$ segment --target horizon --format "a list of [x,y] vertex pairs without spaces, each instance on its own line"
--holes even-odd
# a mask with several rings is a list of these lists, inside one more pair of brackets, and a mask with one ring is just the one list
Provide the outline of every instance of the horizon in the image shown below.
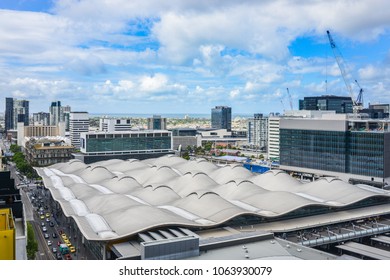
[[[239,112],[270,114],[298,107],[298,100],[306,96],[332,95],[357,97],[360,85],[364,91],[364,103],[390,103],[390,13],[385,0],[342,2],[336,0],[287,2],[283,0],[271,1],[216,1],[212,3],[192,0],[165,3],[152,0],[115,0],[114,4],[101,0],[92,1],[38,0],[3,0],[0,4],[0,105],[6,96],[30,100],[31,112],[47,111],[51,100],[60,100],[77,111],[101,111],[105,113],[130,110],[135,113],[183,110],[204,114],[216,105],[224,104]],[[329,30],[346,68],[343,78],[327,34]],[[348,90],[344,78],[352,91]]]

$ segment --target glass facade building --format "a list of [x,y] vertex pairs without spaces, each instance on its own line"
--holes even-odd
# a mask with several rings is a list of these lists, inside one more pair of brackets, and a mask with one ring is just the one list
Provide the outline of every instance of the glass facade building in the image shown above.
[[329,111],[334,111],[337,113],[353,113],[353,103],[351,97],[336,96],[330,95],[314,97],[304,97],[304,99],[299,101],[299,110],[308,110]]
[[380,178],[386,178],[390,176],[390,162],[389,157],[390,147],[390,132],[370,131],[324,131],[318,130],[286,129],[284,128],[280,130],[280,164],[286,166],[291,166],[312,169],[344,173]]
[[165,131],[132,131],[134,132],[122,133],[86,133],[81,135],[81,152],[89,154],[102,153],[118,154],[135,152],[146,151],[170,151],[172,148],[172,136],[171,132]]
[[223,106],[217,106],[214,108],[212,108],[211,115],[211,127],[214,129],[227,129],[229,132],[231,129],[231,107]]

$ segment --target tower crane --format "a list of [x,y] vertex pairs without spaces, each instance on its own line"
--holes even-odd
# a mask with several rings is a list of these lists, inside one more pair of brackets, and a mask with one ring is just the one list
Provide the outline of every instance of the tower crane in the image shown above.
[[363,94],[364,90],[361,87],[357,80],[355,80],[355,82],[357,85],[359,89],[359,93],[357,98],[356,101],[357,105],[362,107],[364,106],[363,99]]
[[[362,103],[363,98],[362,93],[363,95],[363,90],[362,90],[359,85],[360,90],[359,94],[358,99],[355,99],[348,76],[347,72],[347,68],[343,57],[340,51],[336,45],[331,35],[329,30],[326,32],[334,55],[339,68],[348,91],[353,103],[353,109],[354,113],[359,111],[359,110],[363,108],[363,101]],[[356,79],[355,82],[357,83]]]
[[288,97],[289,99],[290,109],[293,110],[293,105],[291,95],[288,88],[287,89]]

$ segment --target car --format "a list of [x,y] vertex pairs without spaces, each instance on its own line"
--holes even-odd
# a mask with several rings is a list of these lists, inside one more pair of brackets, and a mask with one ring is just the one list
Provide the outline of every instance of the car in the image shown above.
[[49,234],[45,233],[44,236],[45,239],[48,239],[50,237]]
[[53,253],[57,253],[57,249],[54,245],[54,247],[52,247],[52,251]]
[[41,226],[44,227],[45,227],[45,223],[43,222],[41,222]]
[[44,207],[45,210],[48,210],[48,206],[46,204]]
[[72,247],[72,244],[68,241],[64,243],[69,247]]
[[52,245],[52,241],[50,240],[48,240],[47,243],[48,246],[51,246]]
[[50,213],[46,213],[46,217],[48,218],[52,215]]
[[75,247],[73,246],[69,246],[69,249],[71,253],[75,253],[76,251]]
[[56,256],[57,260],[62,260],[62,255],[59,253],[57,253]]
[[61,234],[62,239],[67,239],[67,235],[64,233]]
[[50,222],[50,218],[46,218],[46,222]]
[[54,227],[54,224],[51,220],[49,224],[50,227]]
[[41,220],[45,219],[45,217],[46,216],[42,215],[40,217]]
[[52,236],[53,238],[57,238],[57,234],[54,232],[53,231]]
[[66,260],[72,260],[72,258],[70,254],[66,254],[65,256]]
[[47,229],[45,225],[43,228],[42,226],[42,231],[45,232],[47,232]]

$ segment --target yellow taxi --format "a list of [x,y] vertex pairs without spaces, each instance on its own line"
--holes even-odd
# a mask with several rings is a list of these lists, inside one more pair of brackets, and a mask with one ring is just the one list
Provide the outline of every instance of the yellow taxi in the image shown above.
[[65,240],[67,241],[64,241],[66,245],[70,248],[70,247],[74,247],[72,245],[69,241],[70,240]]
[[45,217],[46,216],[42,215],[40,217],[41,220],[45,219]]
[[50,213],[46,213],[46,217],[48,218],[52,215]]
[[69,249],[71,253],[77,252],[76,251],[76,250],[74,246],[69,246]]
[[67,235],[64,233],[61,234],[62,239],[67,239]]

